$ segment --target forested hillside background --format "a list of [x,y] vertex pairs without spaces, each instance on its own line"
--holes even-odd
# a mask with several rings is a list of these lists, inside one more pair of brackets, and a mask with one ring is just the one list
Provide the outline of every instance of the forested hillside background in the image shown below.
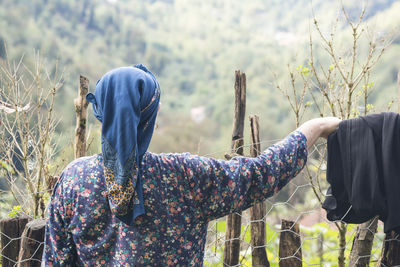
[[[7,50],[9,59],[17,60],[24,55],[26,64],[33,64],[33,51],[39,51],[47,60],[47,69],[54,70],[57,63],[64,71],[64,84],[57,99],[56,111],[62,119],[57,130],[60,135],[60,147],[68,147],[60,152],[72,156],[71,144],[75,122],[73,100],[77,93],[79,73],[89,78],[91,91],[95,90],[95,82],[107,71],[113,68],[141,63],[147,66],[158,78],[162,91],[162,107],[158,121],[158,128],[150,149],[156,152],[174,152],[187,151],[204,155],[229,148],[233,111],[233,86],[234,70],[239,69],[246,73],[248,98],[247,113],[260,115],[262,140],[271,140],[283,137],[295,127],[294,118],[285,99],[274,85],[278,83],[285,87],[289,80],[288,67],[295,70],[298,65],[307,65],[309,53],[308,43],[310,33],[315,37],[312,12],[321,23],[323,31],[328,33],[339,12],[340,3],[336,1],[310,0],[261,0],[241,1],[219,0],[212,1],[194,0],[189,1],[177,0],[142,1],[102,0],[0,0],[0,42],[6,46],[0,45],[0,58],[5,59]],[[396,84],[397,72],[400,68],[400,40],[398,35],[400,23],[400,2],[392,0],[369,0],[365,21],[369,26],[371,38],[387,35],[393,41],[374,70],[372,79],[375,89],[370,99],[378,111],[384,110],[388,102],[397,97]],[[359,16],[363,1],[346,1],[345,6],[351,16],[355,18]],[[346,37],[350,28],[339,25],[336,33],[345,45],[339,49],[346,49]],[[324,58],[318,56],[323,49],[317,47],[315,53],[318,60],[323,63]],[[90,151],[97,152],[99,139],[95,140]],[[97,136],[96,128],[91,124],[91,136]],[[310,109],[307,117],[319,116]],[[90,123],[96,122],[90,112]]]

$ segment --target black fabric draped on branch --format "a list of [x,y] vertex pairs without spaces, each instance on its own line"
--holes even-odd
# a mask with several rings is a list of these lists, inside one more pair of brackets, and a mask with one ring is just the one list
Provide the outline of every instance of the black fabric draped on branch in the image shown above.
[[327,212],[327,218],[331,221],[340,220],[349,223],[362,223],[378,215],[380,220],[384,222],[384,231],[388,232],[392,230],[399,232],[400,228],[400,118],[398,113],[388,113],[374,114],[342,121],[337,131],[331,134],[328,139],[328,150],[327,179],[330,184],[323,207]]

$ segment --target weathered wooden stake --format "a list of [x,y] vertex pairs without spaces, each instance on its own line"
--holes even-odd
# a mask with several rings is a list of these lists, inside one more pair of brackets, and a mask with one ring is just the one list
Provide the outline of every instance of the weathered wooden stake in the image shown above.
[[45,225],[46,219],[35,219],[27,224],[24,231],[22,235],[21,244],[18,261],[18,267],[32,267],[41,266],[41,260],[43,252],[44,242],[45,229]]
[[[235,72],[235,108],[232,139],[232,154],[243,155],[243,139],[246,99],[246,78],[245,73],[241,73],[239,70]],[[226,225],[224,257],[224,266],[234,266],[239,264],[240,243],[241,223],[241,214],[234,213],[227,216]]]
[[281,267],[302,267],[302,262],[301,239],[299,225],[291,221],[282,220],[281,229],[279,249],[279,260],[280,258],[279,265]]
[[79,90],[78,97],[74,101],[76,116],[75,142],[75,158],[83,157],[86,153],[86,134],[87,114],[88,102],[86,99],[86,94],[88,93],[89,85],[89,81],[85,76],[80,76]]
[[400,235],[393,231],[390,231],[392,232],[386,234],[385,239],[383,243],[381,255],[381,257],[379,261],[377,266],[385,267],[394,266],[400,266]]
[[374,236],[377,230],[378,221],[378,217],[376,217],[358,226],[353,242],[352,248],[349,261],[349,266],[356,267],[360,267],[369,266],[369,264]]
[[27,216],[20,216],[20,217],[4,219],[0,221],[0,232],[1,246],[0,250],[1,252],[2,262],[1,267],[8,267],[15,266],[18,260],[18,255],[20,248],[20,239],[26,225],[29,221],[31,219]]
[[[252,267],[270,267],[265,246],[266,242],[266,228],[263,219],[265,215],[265,206],[263,201],[250,208],[251,228],[251,235],[252,257]],[[250,140],[251,144],[250,149],[250,155],[253,157],[257,157],[261,151],[259,133],[259,118],[255,115],[251,115],[249,119],[250,119],[250,123],[251,133]]]
[[[381,257],[379,261],[377,266],[400,266],[400,235],[395,233],[394,231],[390,231],[392,232],[386,234],[385,239],[383,243],[381,255]],[[398,111],[400,114],[400,72],[398,72],[397,80],[398,88]]]

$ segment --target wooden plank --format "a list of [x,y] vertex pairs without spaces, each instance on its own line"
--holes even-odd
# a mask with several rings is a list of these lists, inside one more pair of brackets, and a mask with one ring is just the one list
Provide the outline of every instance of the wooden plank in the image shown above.
[[18,260],[18,267],[41,267],[41,261],[43,252],[44,242],[45,229],[45,225],[46,219],[35,219],[27,224],[22,235],[21,244]]
[[[243,147],[244,125],[246,102],[246,75],[238,70],[235,73],[235,104],[233,128],[232,139],[232,154],[243,155]],[[241,223],[241,213],[235,213],[227,216],[226,222],[226,226],[224,256],[224,266],[235,266],[239,264],[240,243]]]
[[74,99],[74,103],[76,115],[75,143],[74,152],[75,150],[75,158],[83,157],[86,153],[86,135],[87,115],[88,101],[86,100],[86,96],[88,92],[89,88],[89,81],[85,76],[80,76],[79,88],[78,97]]
[[299,224],[291,221],[282,220],[281,229],[279,248],[279,267],[302,267],[302,259],[301,240]]
[[[265,246],[266,242],[266,228],[264,220],[263,220],[266,214],[264,202],[262,202],[257,204],[250,208],[251,230],[251,242],[250,242],[252,249],[252,267],[270,267]],[[250,154],[252,157],[256,157],[261,154],[261,150],[259,132],[259,117],[253,114],[250,118],[250,127],[251,131],[250,142]]]
[[18,253],[20,249],[20,238],[23,232],[26,225],[30,219],[28,216],[20,216],[18,217],[4,219],[0,221],[1,251],[0,255],[1,255],[2,259],[2,267],[8,267],[15,266],[18,260]]

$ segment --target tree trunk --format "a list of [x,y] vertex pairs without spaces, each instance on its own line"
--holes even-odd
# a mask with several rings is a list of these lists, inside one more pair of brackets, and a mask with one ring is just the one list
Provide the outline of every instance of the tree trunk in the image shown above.
[[349,267],[361,267],[368,266],[370,259],[374,236],[377,230],[378,221],[378,217],[376,217],[358,226],[354,239],[349,261]]
[[345,259],[346,242],[347,224],[340,222],[339,225],[339,248],[338,263],[338,267],[345,267],[346,257]]
[[80,76],[79,90],[78,97],[74,101],[76,116],[75,142],[75,158],[83,157],[86,153],[86,134],[87,114],[88,102],[86,99],[86,95],[88,92],[89,85],[89,81],[85,76]]
[[2,260],[1,265],[3,267],[8,267],[15,266],[18,260],[18,253],[20,249],[20,243],[21,236],[27,223],[29,222],[30,218],[27,216],[22,216],[20,217],[4,219],[0,221],[1,251]]
[[[269,267],[270,265],[267,256],[266,247],[265,249],[266,241],[266,231],[264,219],[265,215],[265,206],[263,202],[261,202],[250,208],[251,228],[251,236],[252,258],[252,267]],[[250,155],[253,157],[257,157],[261,153],[259,133],[259,120],[258,116],[254,115],[250,117],[251,136],[250,139],[251,144],[250,149]]]
[[302,261],[301,240],[299,225],[291,221],[282,220],[280,239],[279,250],[279,267],[302,267]]
[[19,252],[18,267],[41,267],[41,260],[43,252],[44,242],[45,228],[45,224],[46,220],[42,219],[37,219],[32,221],[27,224],[24,231],[22,235],[21,243],[21,247]]
[[[232,139],[232,155],[236,154],[243,155],[243,140],[244,124],[246,101],[246,76],[238,70],[239,71],[235,71],[235,108]],[[239,264],[240,243],[241,223],[241,213],[234,213],[227,216],[226,225],[224,257],[224,266],[234,266]]]
[[383,243],[381,255],[381,257],[379,261],[377,266],[386,267],[396,266],[400,266],[400,236],[396,232],[392,231],[391,232],[386,234],[385,239]]

